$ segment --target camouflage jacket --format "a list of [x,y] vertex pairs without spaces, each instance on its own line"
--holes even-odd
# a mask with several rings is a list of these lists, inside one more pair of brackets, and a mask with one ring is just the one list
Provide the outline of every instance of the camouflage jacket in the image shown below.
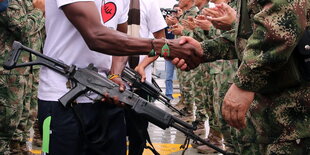
[[[23,44],[37,51],[41,51],[43,46],[44,37],[44,18],[43,13],[39,9],[35,9],[32,4],[32,0],[11,0],[9,5],[6,11],[0,13],[0,56],[1,54],[0,61],[1,66],[0,69],[0,74],[12,74],[25,75],[29,74],[29,67],[24,67],[8,71],[3,69],[2,65],[4,61],[5,56],[10,52],[11,52],[12,46],[14,40],[19,41]],[[28,62],[30,58],[29,54],[24,52],[21,56],[21,62]],[[33,55],[31,59],[36,59]]]
[[[238,58],[241,62],[235,78],[234,79],[234,83],[240,88],[255,92],[268,92],[268,89],[286,87],[279,85],[279,81],[283,84],[293,84],[298,75],[293,75],[291,71],[285,71],[295,65],[291,63],[292,57],[292,53],[295,47],[302,36],[306,28],[309,28],[310,8],[310,4],[308,0],[282,1],[280,2],[276,0],[250,0],[244,1],[239,0],[237,3],[237,19],[235,29],[224,33],[219,37],[212,40],[208,40],[201,43],[204,50],[204,61],[213,61],[219,59],[231,59]],[[278,77],[286,77],[284,82],[278,79]]]
[[[191,16],[195,17],[196,16],[198,11],[199,11],[197,7],[195,6],[192,7],[188,10],[183,13],[180,17],[179,20],[179,24],[182,25],[182,24],[181,20],[186,19],[189,17],[187,16]],[[193,31],[183,29],[185,30],[182,31],[183,35],[184,36],[193,36]],[[176,36],[176,38],[178,38],[181,36]]]
[[[211,39],[209,38],[208,37],[208,31],[202,30],[201,28],[197,27],[193,30],[193,38],[198,41],[202,41],[207,39]],[[197,12],[197,15],[199,15],[204,8],[209,8],[209,3],[206,3],[202,8],[202,9]]]

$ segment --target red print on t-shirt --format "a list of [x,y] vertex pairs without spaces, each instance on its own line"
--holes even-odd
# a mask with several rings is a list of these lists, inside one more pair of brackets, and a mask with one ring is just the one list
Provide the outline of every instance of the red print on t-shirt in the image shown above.
[[105,23],[112,19],[115,15],[117,10],[117,8],[115,4],[116,3],[110,2],[109,2],[105,4],[101,7],[102,18],[104,22]]

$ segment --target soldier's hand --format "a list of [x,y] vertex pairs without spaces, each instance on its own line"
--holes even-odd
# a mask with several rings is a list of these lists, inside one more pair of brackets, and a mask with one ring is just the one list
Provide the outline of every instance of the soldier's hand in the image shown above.
[[196,19],[195,20],[196,25],[202,29],[203,30],[209,31],[211,28],[212,24],[209,20],[205,19],[198,18]]
[[189,30],[194,30],[197,26],[194,21],[193,18],[190,18],[186,20],[182,20],[182,23],[184,27],[185,28]]
[[207,17],[211,17],[215,18],[222,17],[224,14],[224,12],[221,12],[223,11],[217,8],[205,8],[203,9],[201,14]]
[[205,20],[207,18],[203,15],[199,15],[194,19],[199,20]]
[[171,32],[175,35],[182,35],[184,28],[182,25],[176,24],[177,25],[173,25],[171,29]]
[[189,70],[195,68],[202,62],[202,58],[203,52],[202,48],[199,42],[194,39],[190,37],[182,37],[176,40],[173,40],[173,47],[177,48],[176,50],[172,50],[171,54],[171,58],[173,58],[172,63],[177,67],[183,70]]
[[238,88],[235,84],[232,84],[232,85],[229,89],[224,98],[224,102],[222,106],[222,115],[224,119],[229,125],[238,129],[241,129],[246,127],[246,114],[250,107],[254,99],[254,97],[255,93]]
[[166,21],[167,25],[171,26],[177,24],[178,23],[178,19],[175,17],[168,15],[166,17]]
[[45,12],[45,0],[33,0],[33,5],[34,7],[40,9],[44,14]]
[[211,22],[212,22],[213,26],[218,29],[225,30],[230,30],[232,27],[233,22],[236,20],[236,11],[227,4],[223,3],[222,4],[216,5],[216,10],[222,15],[210,16],[205,17]]
[[146,79],[145,68],[138,65],[135,69],[135,71],[136,71],[140,74],[141,78],[141,82],[144,82]]

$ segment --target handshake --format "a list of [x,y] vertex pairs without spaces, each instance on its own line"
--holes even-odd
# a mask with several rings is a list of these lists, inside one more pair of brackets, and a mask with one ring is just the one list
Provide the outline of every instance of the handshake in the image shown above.
[[[164,47],[163,43],[162,42],[158,40],[154,40],[154,51],[155,49],[157,55],[161,55],[162,56],[166,59],[171,60],[174,65],[182,70],[188,71],[195,68],[201,63],[202,63],[203,54],[203,50],[199,42],[194,39],[190,37],[184,37],[184,36],[177,39],[171,40],[165,40],[165,43],[169,46],[168,50],[160,47]],[[167,54],[163,54],[166,50]]]

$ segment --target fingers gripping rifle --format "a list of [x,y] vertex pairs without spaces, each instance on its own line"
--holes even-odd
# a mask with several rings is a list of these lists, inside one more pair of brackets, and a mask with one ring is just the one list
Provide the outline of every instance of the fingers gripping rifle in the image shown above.
[[179,115],[184,116],[185,116],[185,114],[178,110],[170,104],[170,99],[166,96],[161,93],[161,90],[155,87],[150,83],[148,81],[142,82],[141,81],[141,76],[134,70],[128,67],[125,67],[125,68],[123,71],[121,76],[123,80],[130,84],[134,88],[140,89],[155,99],[158,100],[168,107],[170,109],[173,111],[177,112]]
[[[146,117],[148,121],[163,129],[165,129],[169,127],[173,127],[185,134],[187,138],[193,139],[195,141],[199,141],[204,144],[224,154],[228,154],[226,152],[219,148],[211,144],[193,133],[194,127],[191,125],[173,116],[145,100],[132,92],[126,90],[120,93],[118,85],[107,79],[96,72],[96,69],[92,64],[85,68],[78,68],[74,66],[69,66],[56,60],[42,54],[22,45],[22,44],[18,42],[14,42],[13,46],[13,50],[10,54],[6,59],[3,67],[6,69],[11,69],[19,67],[29,66],[36,65],[43,65],[68,78],[75,86],[69,92],[59,99],[59,100],[65,107],[79,96],[89,91],[95,92],[99,95],[107,93],[111,96],[118,96],[120,101],[124,103],[133,110],[137,113],[142,115]],[[39,58],[32,62],[17,64],[21,51],[25,51],[35,55]]]

